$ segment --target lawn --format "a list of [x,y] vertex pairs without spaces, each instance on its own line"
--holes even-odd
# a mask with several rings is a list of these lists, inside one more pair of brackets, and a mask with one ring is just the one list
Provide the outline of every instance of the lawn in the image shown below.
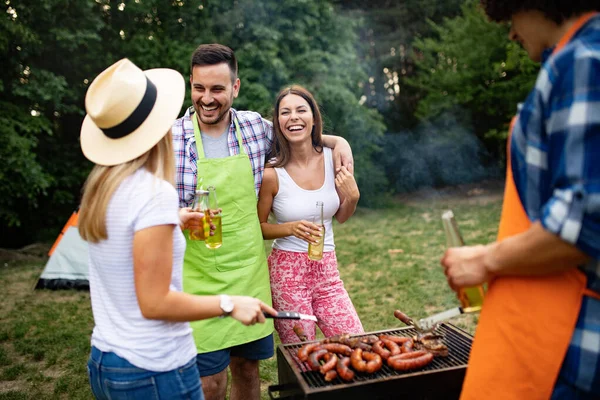
[[[340,272],[366,331],[370,331],[403,326],[392,314],[398,308],[416,319],[458,305],[455,296],[448,288],[438,261],[446,247],[440,216],[445,209],[453,209],[465,241],[469,244],[484,243],[494,239],[500,212],[500,198],[495,196],[424,197],[408,202],[399,203],[386,210],[357,210],[356,215],[343,225],[335,225],[334,229]],[[2,261],[0,267],[0,399],[91,399],[85,366],[89,350],[89,340],[93,324],[88,292],[31,290],[45,263],[44,259],[36,261]],[[267,387],[277,382],[276,359],[272,358],[261,364],[262,398],[267,399]],[[472,334],[478,317],[464,314],[452,322]]]

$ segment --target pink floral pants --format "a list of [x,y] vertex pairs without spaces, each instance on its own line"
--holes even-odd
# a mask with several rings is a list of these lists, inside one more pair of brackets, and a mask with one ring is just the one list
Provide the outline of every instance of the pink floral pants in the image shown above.
[[361,322],[345,288],[339,274],[335,252],[325,252],[322,261],[313,261],[308,258],[306,253],[284,251],[273,249],[268,259],[273,305],[276,310],[283,311],[293,311],[316,316],[319,322],[303,320],[275,320],[275,327],[283,344],[300,342],[293,329],[294,325],[300,324],[309,340],[314,340],[316,335],[316,324],[327,338],[342,333],[360,334],[364,332]]

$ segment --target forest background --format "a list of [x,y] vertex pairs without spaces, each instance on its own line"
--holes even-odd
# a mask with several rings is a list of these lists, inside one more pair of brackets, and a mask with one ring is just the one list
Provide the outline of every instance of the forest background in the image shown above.
[[[355,158],[355,173],[361,192],[361,208],[386,208],[393,196],[425,187],[435,188],[501,177],[505,163],[504,152],[508,123],[534,82],[538,66],[529,61],[524,51],[507,39],[508,27],[488,22],[474,0],[370,0],[222,0],[218,1],[148,0],[5,0],[0,26],[0,247],[14,248],[40,241],[53,240],[72,211],[78,207],[82,185],[92,165],[80,154],[79,131],[84,115],[84,94],[94,77],[112,63],[126,56],[142,68],[170,67],[189,77],[191,52],[200,44],[217,42],[233,47],[239,60],[241,91],[233,107],[257,111],[271,119],[275,94],[284,86],[298,82],[314,92],[324,115],[326,133],[341,135],[351,143]],[[184,108],[190,106],[189,87]]]

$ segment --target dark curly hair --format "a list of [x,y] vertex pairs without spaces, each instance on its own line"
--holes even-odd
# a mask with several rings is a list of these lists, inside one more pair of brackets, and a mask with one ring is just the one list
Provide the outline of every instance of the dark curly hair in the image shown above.
[[600,10],[600,0],[480,0],[480,3],[488,17],[497,22],[502,22],[509,21],[513,15],[521,11],[537,10],[542,12],[548,18],[558,24],[571,17],[589,11]]

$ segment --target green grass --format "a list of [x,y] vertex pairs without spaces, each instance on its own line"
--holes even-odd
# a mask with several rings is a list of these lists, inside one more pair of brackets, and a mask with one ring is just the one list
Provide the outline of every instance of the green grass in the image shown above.
[[[403,326],[393,315],[393,310],[399,309],[416,319],[457,305],[456,296],[447,286],[439,261],[445,249],[445,239],[440,218],[443,210],[452,208],[467,244],[485,243],[494,240],[500,211],[500,200],[493,200],[480,203],[462,200],[438,201],[426,201],[410,206],[401,204],[386,210],[360,210],[345,224],[334,226],[337,252],[341,276],[358,312],[366,332]],[[36,262],[1,262],[0,271],[0,399],[91,399],[85,366],[90,346],[89,342],[93,324],[88,292],[31,290],[46,261]],[[262,397],[268,399],[267,386],[277,383],[277,361],[273,358],[261,363]],[[462,315],[452,323],[472,333],[478,316]]]

